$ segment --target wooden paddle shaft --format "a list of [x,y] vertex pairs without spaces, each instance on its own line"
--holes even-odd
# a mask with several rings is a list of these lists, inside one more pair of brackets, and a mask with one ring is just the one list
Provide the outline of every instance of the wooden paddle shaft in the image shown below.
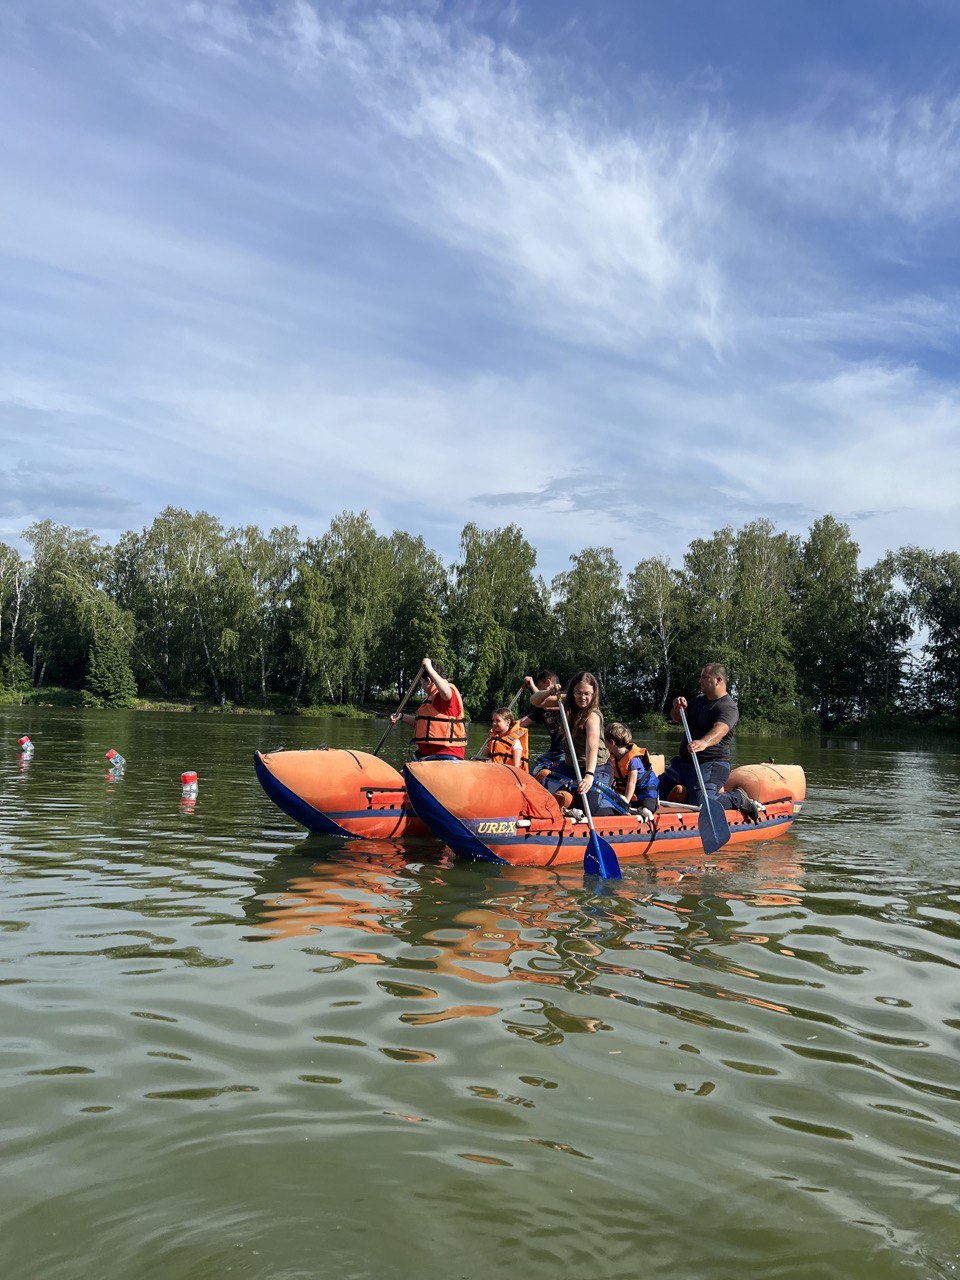
[[[415,678],[408,689],[399,706],[394,714],[401,715],[405,707],[420,681],[423,671],[422,663]],[[372,754],[376,757],[394,726],[392,718]]]

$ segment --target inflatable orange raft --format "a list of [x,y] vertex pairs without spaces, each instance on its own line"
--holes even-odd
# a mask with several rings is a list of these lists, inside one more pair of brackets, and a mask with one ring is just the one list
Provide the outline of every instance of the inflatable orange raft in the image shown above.
[[[555,866],[582,862],[590,832],[586,822],[565,818],[555,798],[528,774],[509,765],[493,766],[483,763],[447,764],[421,761],[408,764],[403,774],[411,804],[432,833],[460,857],[520,865]],[[763,764],[738,767],[731,773],[726,789],[740,787],[767,807],[758,823],[745,818],[737,811],[727,812],[731,846],[747,845],[784,835],[799,812],[807,789],[801,766]],[[652,821],[643,822],[633,815],[594,818],[597,833],[611,844],[619,859],[653,858],[702,851],[696,807],[663,804]]]
[[255,752],[254,760],[257,776],[267,795],[282,811],[313,833],[372,839],[431,839],[431,833],[410,807],[401,774],[387,762],[367,752],[338,749],[319,748],[315,750],[276,751],[268,753]]

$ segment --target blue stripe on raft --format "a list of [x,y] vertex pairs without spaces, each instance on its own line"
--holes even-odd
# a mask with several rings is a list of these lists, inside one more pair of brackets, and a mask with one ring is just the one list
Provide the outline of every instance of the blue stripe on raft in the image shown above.
[[357,838],[355,834],[348,831],[306,802],[277,780],[264,763],[259,752],[254,752],[254,760],[257,777],[270,800],[295,821],[315,834],[335,835],[347,838]]
[[[555,849],[560,844],[569,843],[586,846],[590,837],[589,827],[585,824],[578,824],[579,827],[549,828],[545,831],[530,833],[528,828],[522,828],[514,833],[487,837],[495,844],[506,846],[548,847]],[[646,845],[651,843],[651,837],[645,832],[640,832],[614,836],[598,831],[601,838],[618,845],[642,843]],[[477,827],[475,823],[465,828],[472,839],[483,842],[472,827]],[[502,820],[513,822],[514,818],[506,818]]]
[[[564,844],[569,843],[586,846],[590,836],[589,826],[578,823],[576,827],[552,828],[527,834],[528,829],[522,829],[513,834],[498,835],[490,838],[493,843],[504,846],[523,845],[534,847],[554,846],[559,836]],[[644,828],[634,832],[612,833],[598,828],[598,834],[616,847],[641,844],[649,847],[664,846],[673,841],[699,838],[699,832],[694,826],[667,831],[650,832],[649,825]],[[793,820],[792,815],[784,815],[759,822],[733,826],[730,830],[734,833],[745,829],[768,828],[790,824]],[[482,843],[475,829],[481,819],[464,825],[465,833],[474,841]],[[735,846],[741,842],[734,840],[730,842]],[[502,821],[514,821],[505,817]]]
[[403,773],[407,794],[416,813],[436,837],[440,839],[460,857],[470,860],[502,864],[506,861],[496,855],[462,822],[445,809],[405,766]]

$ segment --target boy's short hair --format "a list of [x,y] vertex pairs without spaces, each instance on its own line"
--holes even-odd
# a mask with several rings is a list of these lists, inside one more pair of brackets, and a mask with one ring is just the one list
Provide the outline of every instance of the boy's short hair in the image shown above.
[[551,670],[545,669],[539,672],[535,679],[537,685],[553,683],[559,683],[559,679],[558,674]]
[[635,744],[630,729],[624,724],[620,722],[613,722],[604,729],[604,737],[605,741],[612,741],[618,746],[629,747]]

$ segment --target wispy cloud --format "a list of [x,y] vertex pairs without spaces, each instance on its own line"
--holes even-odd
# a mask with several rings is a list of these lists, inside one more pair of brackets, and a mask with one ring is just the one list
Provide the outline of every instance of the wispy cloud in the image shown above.
[[[554,517],[568,520],[571,516],[585,518],[587,523],[594,520],[598,513],[621,520],[627,525],[637,526],[653,516],[663,524],[663,513],[648,505],[644,491],[634,480],[619,475],[593,474],[578,469],[573,475],[546,481],[537,488],[472,494],[470,501],[483,508],[503,508],[506,512],[542,510]],[[671,519],[664,522],[671,527],[677,527]]]
[[827,217],[870,223],[887,216],[918,227],[952,222],[960,208],[960,97],[941,84],[904,97],[892,98],[869,82],[843,80],[818,96],[815,111],[778,121],[757,133],[757,153],[772,182],[779,184],[789,197]]
[[457,248],[480,255],[521,304],[531,308],[540,324],[573,340],[599,341],[625,352],[666,333],[676,342],[718,341],[719,279],[710,255],[721,194],[715,181],[730,148],[723,129],[703,114],[669,127],[657,116],[653,98],[638,102],[630,129],[610,129],[600,114],[582,102],[571,105],[538,78],[531,66],[501,46],[418,19],[368,21],[355,34],[311,24],[311,43],[326,57],[339,57],[356,87],[394,139],[406,144],[400,153],[407,169],[402,187],[404,212]]
[[[723,126],[698,107],[676,122],[664,118],[654,87],[639,85],[629,126],[611,127],[604,104],[570,96],[561,62],[552,65],[560,80],[547,79],[534,64],[454,18],[444,21],[391,5],[355,20],[301,0],[271,8],[269,19],[251,20],[229,3],[195,2],[164,7],[99,5],[125,30],[135,18],[204,52],[236,61],[248,75],[292,75],[289,105],[305,112],[302,135],[261,124],[253,130],[268,148],[298,142],[300,165],[328,162],[310,149],[313,142],[333,142],[339,178],[357,181],[334,129],[318,140],[311,113],[323,109],[333,86],[340,92],[339,109],[349,121],[357,161],[378,160],[376,179],[394,217],[404,219],[423,234],[481,262],[494,290],[548,331],[575,342],[596,342],[630,354],[654,338],[680,344],[721,343],[721,277],[712,255],[725,198],[718,183],[732,144]],[[144,90],[149,93],[156,73],[146,75]]]

